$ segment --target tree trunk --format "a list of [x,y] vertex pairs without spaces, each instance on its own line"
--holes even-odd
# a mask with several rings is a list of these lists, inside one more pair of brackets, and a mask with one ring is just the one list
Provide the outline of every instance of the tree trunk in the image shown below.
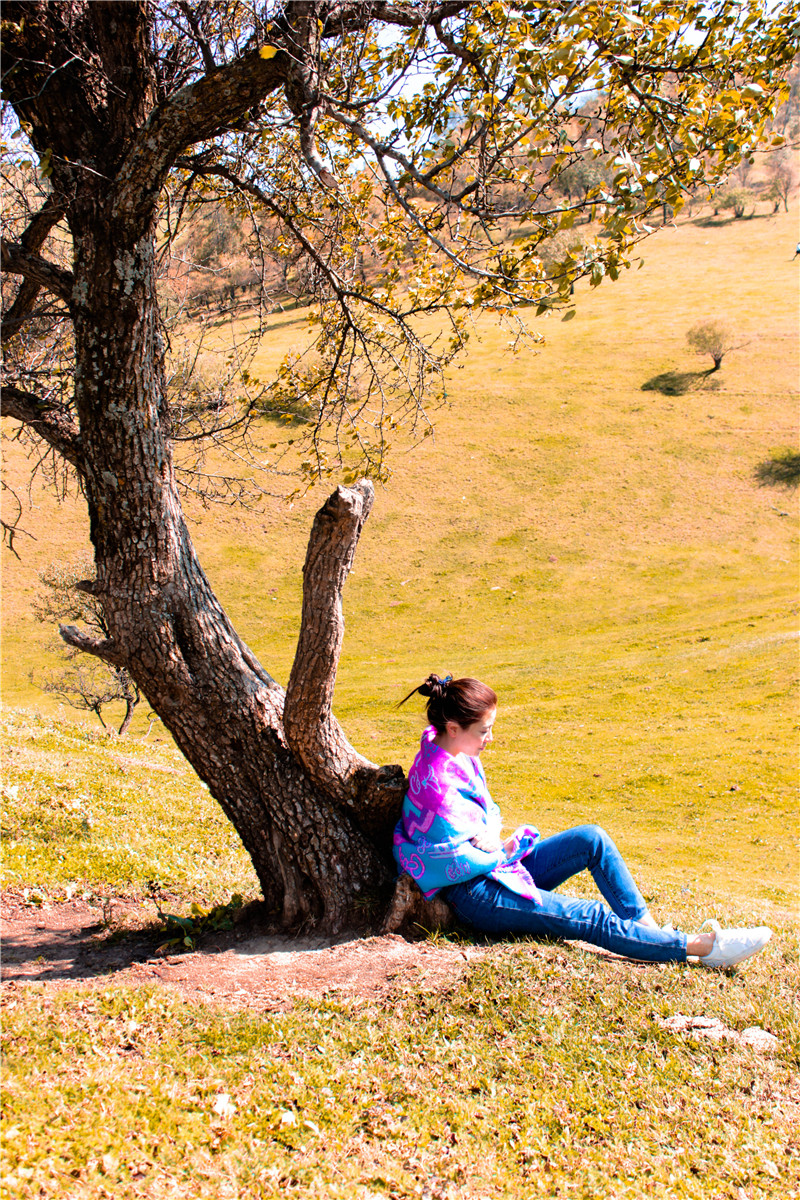
[[[300,648],[302,666],[293,671],[289,729],[284,726],[284,692],[238,637],[209,585],[195,554],[176,488],[170,445],[170,417],[165,375],[166,342],[156,297],[156,200],[178,154],[235,124],[269,92],[292,83],[295,61],[284,52],[262,55],[255,41],[221,69],[209,60],[205,75],[160,101],[151,56],[149,6],[139,3],[91,4],[78,0],[57,4],[6,3],[10,98],[29,125],[31,140],[50,165],[54,196],[17,243],[3,244],[4,266],[30,279],[17,309],[28,311],[36,287],[47,287],[68,307],[74,330],[76,424],[17,389],[4,389],[4,411],[26,422],[76,467],[86,499],[96,563],[95,593],[104,611],[109,636],[101,640],[70,626],[61,630],[66,642],[127,671],[236,828],[252,859],[268,906],[286,927],[312,921],[334,930],[353,920],[371,897],[388,896],[395,873],[387,835],[405,785],[401,768],[377,768],[352,750],[331,714],[330,704],[342,633],[340,594],[371,499],[371,486],[339,491],[314,525]],[[63,213],[74,247],[72,273],[37,256],[44,236]],[[302,28],[319,37],[314,5],[298,4],[291,11]]]
[[127,698],[125,701],[126,709],[124,717],[118,730],[118,736],[121,737],[126,733],[132,721],[135,708],[139,700]]
[[[253,860],[268,905],[287,927],[313,920],[332,930],[352,921],[368,899],[389,892],[394,872],[386,833],[402,796],[403,777],[399,767],[380,770],[351,750],[329,710],[342,632],[340,594],[371,499],[371,485],[338,490],[318,518],[309,554],[317,565],[312,586],[307,589],[301,647],[303,667],[292,672],[294,729],[299,755],[284,727],[284,693],[237,636],[196,559],[176,488],[169,442],[164,366],[165,343],[155,297],[155,260],[152,222],[142,232],[98,191],[95,202],[70,216],[76,247],[76,396],[84,453],[84,482],[97,567],[95,593],[102,603],[111,637],[96,642],[71,627],[62,631],[67,641],[127,670],[233,824]],[[354,505],[363,514],[360,522],[351,520]]]

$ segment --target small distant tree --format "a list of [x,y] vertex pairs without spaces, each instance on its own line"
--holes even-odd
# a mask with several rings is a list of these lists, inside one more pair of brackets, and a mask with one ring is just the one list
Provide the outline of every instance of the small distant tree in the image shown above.
[[[46,693],[58,696],[72,707],[81,711],[94,712],[104,729],[109,728],[102,714],[104,707],[121,700],[126,705],[125,714],[118,731],[120,736],[126,732],[131,722],[136,705],[140,702],[140,693],[124,668],[107,667],[92,660],[71,663],[59,671],[53,670],[40,677],[31,672],[31,680]],[[79,651],[74,655],[65,654],[64,658],[78,657]]]
[[[556,234],[551,238],[541,243],[539,250],[541,260],[546,273],[551,279],[558,280],[565,275],[569,276],[574,270],[575,264],[585,251],[585,243],[583,238],[577,230],[564,230]],[[575,288],[571,287],[571,295]]]
[[788,212],[788,200],[797,183],[797,170],[791,153],[782,152],[770,161],[768,168],[770,183],[768,197],[774,201],[776,213],[782,201],[785,212]]
[[743,344],[736,341],[734,333],[725,323],[718,320],[706,320],[693,326],[686,334],[687,341],[696,353],[703,355],[708,354],[712,359],[714,372],[720,368],[725,355]]
[[755,476],[761,486],[774,486],[795,489],[800,485],[800,453],[793,448],[773,453],[768,459],[758,464],[755,470]]
[[733,172],[733,177],[742,188],[746,190],[751,186],[748,183],[754,164],[754,159],[745,156]]
[[[125,713],[118,730],[120,737],[129,729],[135,708],[141,702],[141,692],[125,668],[105,664],[89,658],[79,650],[62,643],[55,644],[65,667],[38,676],[32,671],[31,680],[46,693],[57,695],[71,706],[81,711],[94,712],[103,727],[108,728],[102,714],[105,707],[118,701],[125,705]],[[108,637],[108,627],[101,607],[94,593],[94,563],[86,556],[70,564],[54,563],[38,573],[42,588],[33,606],[34,616],[43,623],[70,621],[80,621],[97,636]]]
[[742,218],[749,208],[751,215],[754,210],[755,204],[755,196],[750,189],[743,187],[737,187],[731,189],[723,195],[720,204],[723,209],[732,210],[736,219]]
[[[602,160],[584,157],[578,159],[563,169],[557,180],[556,190],[561,194],[566,196],[570,203],[574,200],[583,201],[587,198],[592,189],[600,188],[608,179],[609,173]],[[589,220],[589,213],[585,219]]]

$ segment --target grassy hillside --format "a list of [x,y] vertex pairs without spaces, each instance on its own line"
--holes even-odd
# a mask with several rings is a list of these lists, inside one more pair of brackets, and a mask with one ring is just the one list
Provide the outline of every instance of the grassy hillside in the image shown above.
[[[703,217],[665,229],[644,246],[645,267],[597,290],[580,289],[575,321],[538,320],[546,344],[513,356],[501,329],[484,320],[467,359],[451,373],[448,407],[438,413],[436,438],[394,457],[392,481],[379,493],[345,596],[347,631],[335,706],[354,743],[375,760],[410,762],[421,723],[413,704],[398,712],[393,704],[430,670],[475,674],[494,684],[502,699],[495,744],[485,757],[491,787],[512,823],[526,817],[546,831],[593,819],[612,829],[654,896],[663,888],[704,889],[782,906],[796,885],[797,847],[794,793],[797,532],[792,497],[754,482],[756,464],[795,440],[798,370],[796,212],[749,220],[716,222]],[[277,503],[260,514],[189,510],[192,530],[208,573],[243,636],[280,681],[287,679],[296,637],[304,541],[321,493],[288,508]],[[50,636],[30,615],[38,567],[86,547],[86,524],[78,502],[58,506],[35,485],[25,526],[37,540],[19,539],[20,563],[4,550],[3,686],[6,702],[55,717],[62,711],[28,682]],[[720,372],[709,376],[684,339],[691,324],[718,315],[740,330],[747,346],[727,356]],[[262,369],[304,336],[304,324],[282,316],[264,351]],[[20,491],[27,470],[14,443],[6,443],[5,476]],[[84,767],[92,789],[91,749]]]
[[[796,212],[747,222],[679,224],[646,245],[646,267],[595,293],[581,292],[576,320],[540,322],[546,345],[513,357],[500,330],[486,321],[468,359],[453,373],[435,441],[395,457],[393,480],[379,493],[345,597],[348,630],[335,703],[353,742],[377,760],[410,762],[421,725],[419,708],[394,703],[431,669],[480,675],[501,693],[496,743],[484,756],[493,791],[513,823],[526,817],[546,832],[591,819],[613,830],[659,916],[688,929],[710,914],[729,924],[768,920],[777,936],[744,972],[717,975],[681,964],[639,966],[558,944],[506,945],[444,991],[402,986],[386,998],[300,1000],[284,1012],[236,1012],[179,998],[167,984],[5,988],[3,1193],[13,1197],[308,1197],[413,1200],[515,1200],[520,1196],[797,1198],[797,925],[786,912],[797,887],[796,747],[797,535],[793,497],[755,484],[755,465],[795,440],[798,377]],[[126,740],[108,736],[35,690],[28,676],[47,659],[50,632],[34,622],[30,608],[41,566],[86,550],[86,519],[74,499],[59,507],[35,484],[17,560],[3,550],[3,883],[39,889],[28,901],[162,889],[202,903],[255,892],[255,875],[233,831],[163,730],[140,715]],[[255,514],[189,509],[191,527],[210,576],[243,636],[282,682],[288,675],[299,618],[300,573],[308,527],[322,495]],[[709,377],[684,342],[691,324],[717,314],[737,326],[749,343]],[[303,322],[281,318],[262,367],[305,336]],[[17,444],[6,442],[5,477],[22,495],[28,470]],[[680,1030],[693,1020],[718,1022],[719,1041]]]
[[[165,987],[75,989],[46,997],[31,987],[16,992],[5,1018],[6,1196],[21,1200],[44,1197],[261,1200],[287,1196],[323,1200],[511,1200],[534,1196],[616,1200],[789,1200],[800,1195],[797,1134],[796,1022],[792,1021],[792,988],[797,986],[797,965],[773,947],[737,978],[717,977],[674,964],[642,968],[555,945],[521,945],[472,968],[462,982],[434,995],[416,988],[382,1002],[327,999],[297,1003],[289,1012],[228,1012],[185,1002]],[[705,1016],[731,1032],[757,1027],[772,1031],[776,1050],[763,1056],[744,1043],[677,1034],[667,1024],[679,1014]]]

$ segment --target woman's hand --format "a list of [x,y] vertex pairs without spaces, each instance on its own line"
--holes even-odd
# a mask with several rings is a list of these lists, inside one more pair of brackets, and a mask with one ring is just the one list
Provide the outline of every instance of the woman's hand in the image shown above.
[[494,853],[502,848],[502,844],[499,838],[486,831],[475,835],[471,840],[471,844],[484,853]]

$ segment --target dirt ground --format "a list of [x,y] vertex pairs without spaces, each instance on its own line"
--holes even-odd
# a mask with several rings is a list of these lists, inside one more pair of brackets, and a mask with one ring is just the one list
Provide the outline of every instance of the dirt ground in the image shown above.
[[[174,953],[163,950],[164,929],[154,919],[153,908],[146,903],[115,900],[109,905],[73,900],[33,904],[17,893],[0,894],[1,963],[2,990],[6,995],[28,985],[43,985],[49,990],[73,984],[107,986],[110,982],[137,986],[156,982],[188,998],[232,1010],[266,1011],[283,1009],[300,997],[378,998],[412,990],[438,991],[457,981],[475,960],[512,953],[514,944],[468,945],[444,941],[411,941],[397,934],[369,937],[355,931],[332,939],[312,936],[292,938],[265,933],[259,926],[257,907],[230,930],[205,934],[194,951]],[[767,1054],[777,1048],[778,1038],[757,1026],[737,1033],[716,1019],[676,1015],[658,1023],[673,1032],[704,1040],[736,1042]],[[646,969],[648,965],[622,959],[579,941],[573,944],[626,970]]]
[[0,899],[2,927],[2,979],[5,990],[36,983],[56,988],[71,984],[142,984],[158,982],[188,997],[233,1009],[280,1009],[299,996],[378,997],[410,987],[436,990],[458,980],[470,962],[489,954],[501,954],[504,947],[461,946],[455,943],[406,940],[397,934],[366,937],[355,932],[332,939],[312,936],[291,938],[265,934],[252,919],[230,930],[205,934],[193,952],[157,952],[167,935],[155,925],[152,905],[116,900],[104,913],[98,904],[80,900],[32,904],[19,895],[7,892]]

